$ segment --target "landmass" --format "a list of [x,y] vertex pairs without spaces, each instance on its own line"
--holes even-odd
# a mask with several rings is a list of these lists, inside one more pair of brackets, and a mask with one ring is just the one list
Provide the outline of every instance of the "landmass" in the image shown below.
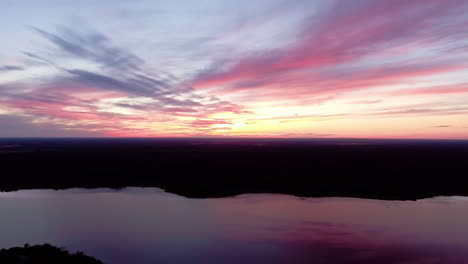
[[398,200],[411,200],[435,196],[458,195],[468,196],[468,140],[382,140],[360,139],[255,139],[205,138],[165,139],[158,138],[128,139],[83,139],[0,139],[0,163],[2,167],[0,191],[12,191],[22,189],[61,189],[78,187],[89,188],[159,187],[169,192],[193,198],[225,197],[246,193],[281,193],[307,197],[326,197],[335,196]]
[[66,264],[102,264],[102,262],[92,257],[84,255],[81,251],[73,254],[64,249],[58,248],[48,244],[30,246],[27,244],[22,247],[15,247],[8,249],[0,249],[0,263],[5,264]]

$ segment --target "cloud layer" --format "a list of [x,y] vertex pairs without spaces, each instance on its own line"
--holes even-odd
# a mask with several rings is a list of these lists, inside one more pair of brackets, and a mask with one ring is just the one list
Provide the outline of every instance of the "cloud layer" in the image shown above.
[[[358,0],[354,1],[300,1],[295,6],[276,1],[265,1],[251,6],[251,11],[237,16],[227,15],[233,7],[211,2],[199,10],[164,4],[146,3],[142,6],[110,7],[110,13],[96,18],[92,26],[53,27],[46,25],[44,18],[31,19],[30,27],[21,26],[25,35],[33,37],[35,45],[22,46],[15,54],[6,43],[0,54],[0,115],[15,116],[32,124],[49,124],[65,137],[70,128],[105,136],[197,136],[204,135],[233,136],[330,135],[348,137],[412,137],[467,138],[462,128],[468,126],[468,62],[468,5],[462,0],[430,0],[424,1],[382,0],[378,1]],[[153,10],[161,7],[161,18],[155,18],[153,12],[138,12],[144,9]],[[115,15],[123,10],[125,14],[141,14],[124,16],[116,23]],[[447,122],[454,125],[442,131],[436,126]],[[387,120],[384,134],[381,120],[376,121],[376,116]],[[152,27],[157,20],[162,25],[159,30]],[[89,15],[83,11],[77,17]]]

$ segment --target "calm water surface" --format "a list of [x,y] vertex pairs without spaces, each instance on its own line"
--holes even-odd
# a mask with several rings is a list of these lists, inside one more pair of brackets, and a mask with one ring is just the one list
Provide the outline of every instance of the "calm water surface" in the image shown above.
[[88,190],[74,189],[61,191],[45,190],[26,190],[0,194],[0,249],[26,244],[50,243],[74,251],[83,251],[110,264],[129,263],[241,263],[245,264],[256,263],[359,264],[461,264],[468,263],[468,197],[440,197],[415,201],[384,201],[348,198],[299,198],[287,195],[257,194],[218,199],[190,199],[167,193],[157,188],[128,188],[120,191],[105,189]]

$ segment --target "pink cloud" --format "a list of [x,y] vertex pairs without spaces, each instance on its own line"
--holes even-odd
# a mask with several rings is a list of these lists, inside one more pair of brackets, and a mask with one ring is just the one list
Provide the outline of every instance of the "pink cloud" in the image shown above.
[[361,100],[349,102],[349,104],[374,104],[382,102],[382,100],[378,99],[376,100]]
[[461,83],[463,84],[447,85],[433,87],[415,88],[395,91],[388,94],[395,95],[428,95],[447,94],[451,94],[468,93],[468,84],[466,83]]
[[[380,90],[384,86],[407,84],[426,78],[468,70],[468,53],[467,44],[468,7],[463,0],[355,0],[330,2],[324,4],[327,8],[306,19],[290,32],[301,32],[286,47],[273,49],[265,47],[264,51],[246,54],[235,54],[237,58],[213,58],[208,56],[218,67],[213,67],[191,80],[175,77],[171,73],[157,72],[146,66],[145,61],[131,52],[114,46],[110,40],[95,43],[85,41],[88,37],[73,38],[67,35],[53,34],[40,29],[34,29],[66,58],[94,63],[100,67],[98,71],[89,71],[85,69],[68,69],[57,60],[56,69],[63,71],[56,76],[50,76],[47,84],[38,83],[36,87],[21,87],[12,94],[0,86],[1,106],[39,118],[53,120],[67,124],[83,122],[83,129],[102,130],[110,136],[153,136],[160,135],[135,123],[173,121],[181,132],[169,132],[173,135],[188,135],[208,133],[229,126],[231,121],[209,118],[216,113],[229,112],[240,115],[253,115],[248,119],[253,122],[262,120],[263,116],[255,117],[255,108],[247,109],[243,106],[253,102],[264,101],[285,109],[290,106],[320,106],[352,92],[368,90],[375,99],[347,97],[346,109],[352,108],[351,104],[377,104],[382,101],[389,103],[383,96],[433,95],[461,95],[468,92],[466,83],[407,89],[390,92]],[[457,115],[466,113],[466,108],[453,105],[441,107],[434,106],[407,107],[400,109],[374,109],[370,112],[331,112],[309,115],[322,120],[327,120],[339,118],[428,115]],[[44,62],[55,61],[49,58],[52,51],[45,53],[25,53],[29,58]],[[271,118],[284,123],[293,121],[294,117],[281,119],[282,112]],[[278,132],[274,135],[303,135],[309,133],[300,131],[292,134]],[[124,98],[123,102],[102,99],[120,98]],[[136,97],[148,100],[130,102]],[[204,90],[202,94],[193,90]],[[267,17],[273,20],[277,15]]]
[[[375,86],[399,83],[412,78],[417,78],[464,69],[468,66],[463,59],[450,59],[447,55],[435,57],[427,56],[410,61],[394,63],[384,63],[385,59],[392,59],[391,52],[388,57],[379,58],[380,63],[371,65],[367,59],[368,55],[378,54],[385,55],[386,50],[398,50],[400,46],[407,52],[418,52],[441,42],[450,42],[459,38],[460,28],[456,26],[467,22],[452,18],[461,16],[461,1],[453,0],[445,1],[437,0],[419,1],[386,0],[382,1],[362,1],[338,2],[320,17],[312,17],[296,43],[282,50],[276,50],[258,54],[253,54],[232,62],[232,66],[203,74],[194,79],[192,83],[198,90],[211,86],[224,86],[220,93],[227,92],[247,91],[253,89],[272,90],[280,96],[328,93],[332,91],[346,91],[356,89],[363,89]],[[346,67],[343,71],[338,71],[335,67]]]

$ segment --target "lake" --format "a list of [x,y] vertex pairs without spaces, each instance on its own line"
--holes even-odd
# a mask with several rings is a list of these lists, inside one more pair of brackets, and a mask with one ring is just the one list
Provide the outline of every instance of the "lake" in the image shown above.
[[413,201],[390,201],[348,198],[301,198],[289,195],[267,194],[247,194],[229,198],[191,199],[168,193],[158,188],[127,188],[122,190],[102,189],[24,190],[0,193],[0,248],[47,243],[74,251],[82,251],[109,264],[142,263],[236,263],[361,264],[416,264],[453,264],[468,263],[468,197],[438,197]]

